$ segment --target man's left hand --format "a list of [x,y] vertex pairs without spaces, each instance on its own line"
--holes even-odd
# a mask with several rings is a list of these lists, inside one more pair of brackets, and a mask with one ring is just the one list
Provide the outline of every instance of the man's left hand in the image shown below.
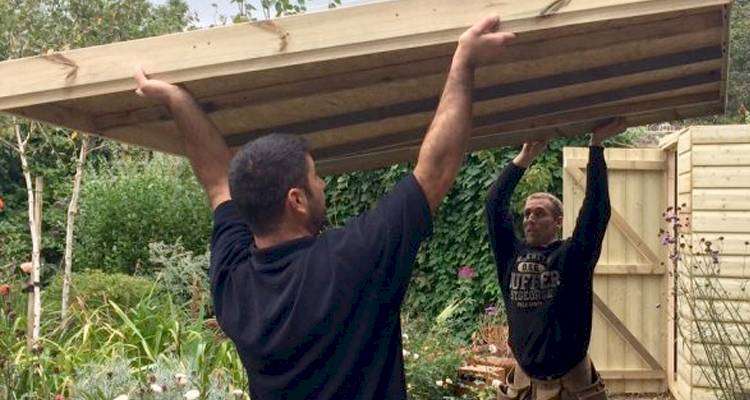
[[612,137],[625,131],[627,127],[624,118],[619,117],[608,121],[594,128],[591,138],[590,145],[595,146],[600,146],[605,139]]

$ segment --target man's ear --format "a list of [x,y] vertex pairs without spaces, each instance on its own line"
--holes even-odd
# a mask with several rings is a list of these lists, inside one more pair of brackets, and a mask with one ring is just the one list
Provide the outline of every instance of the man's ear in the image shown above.
[[295,187],[290,189],[287,193],[287,206],[291,208],[294,211],[300,213],[307,213],[308,204],[308,200],[307,195],[304,190]]

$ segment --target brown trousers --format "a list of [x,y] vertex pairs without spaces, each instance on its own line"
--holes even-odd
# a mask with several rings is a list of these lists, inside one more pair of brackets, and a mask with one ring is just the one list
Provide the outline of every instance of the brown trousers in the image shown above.
[[589,357],[587,357],[562,377],[554,380],[540,380],[529,377],[522,369],[516,366],[507,373],[507,384],[499,387],[497,400],[607,400],[606,390],[602,381]]

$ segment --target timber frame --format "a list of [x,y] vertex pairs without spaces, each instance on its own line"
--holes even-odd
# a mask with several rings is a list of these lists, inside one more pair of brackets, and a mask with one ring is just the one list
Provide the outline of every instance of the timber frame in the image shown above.
[[0,81],[0,111],[170,153],[183,154],[181,137],[165,108],[134,95],[133,66],[140,64],[153,77],[181,84],[193,93],[220,129],[227,143],[234,148],[272,131],[305,135],[324,175],[373,168],[413,160],[436,107],[459,34],[474,22],[487,14],[500,14],[504,29],[517,32],[517,39],[499,56],[496,63],[477,69],[471,150],[521,143],[526,140],[583,134],[604,118],[621,115],[632,125],[723,113],[726,97],[729,0],[573,0],[563,4],[553,15],[540,16],[552,0],[500,2],[488,0],[399,0],[343,8],[261,22],[239,24],[0,62]]

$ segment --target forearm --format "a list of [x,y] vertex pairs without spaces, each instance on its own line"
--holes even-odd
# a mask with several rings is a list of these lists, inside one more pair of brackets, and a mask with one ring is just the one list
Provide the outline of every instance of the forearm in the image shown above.
[[510,201],[514,190],[525,172],[525,168],[518,165],[514,162],[507,165],[500,173],[490,189],[486,201],[488,209],[497,210],[504,210],[506,211],[510,209]]
[[177,126],[182,135],[185,154],[189,161],[196,177],[206,192],[214,208],[220,203],[228,199],[228,174],[229,166],[232,156],[230,151],[217,128],[201,108],[187,92],[181,92],[172,97],[168,105]]
[[602,146],[591,146],[589,153],[589,162],[587,168],[587,184],[585,197],[579,215],[575,230],[574,235],[583,241],[601,241],[604,235],[610,217],[611,211],[608,186],[607,168],[603,152]]
[[471,130],[472,104],[472,94],[474,82],[474,69],[462,54],[460,48],[454,56],[442,96],[432,123],[425,137],[419,153],[418,161],[414,173],[425,191],[433,211],[445,195],[454,181],[461,166]]
[[515,188],[525,172],[524,168],[520,167],[514,163],[511,163],[505,167],[491,187],[488,193],[485,206],[486,208],[489,232],[494,246],[495,241],[507,244],[515,242],[516,238],[513,223],[513,219],[510,209],[510,203],[513,192]]

